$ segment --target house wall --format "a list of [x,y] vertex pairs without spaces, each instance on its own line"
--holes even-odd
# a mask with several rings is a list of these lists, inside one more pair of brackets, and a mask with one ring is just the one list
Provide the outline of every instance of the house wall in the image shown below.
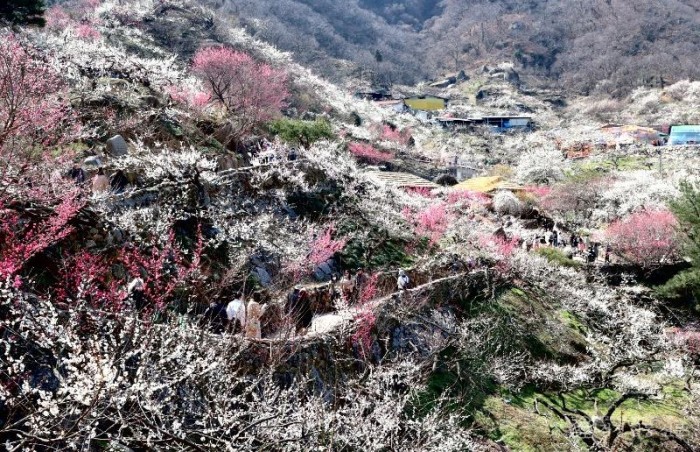
[[506,121],[505,126],[506,127],[527,127],[531,124],[529,119],[519,118],[513,118],[515,119],[510,119]]

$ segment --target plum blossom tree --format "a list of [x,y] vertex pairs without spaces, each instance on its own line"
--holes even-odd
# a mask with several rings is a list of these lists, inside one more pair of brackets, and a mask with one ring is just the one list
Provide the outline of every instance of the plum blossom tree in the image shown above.
[[414,232],[419,236],[427,237],[431,245],[437,244],[447,230],[450,222],[452,218],[447,209],[447,205],[443,202],[438,202],[432,204],[425,208],[416,210],[406,207],[403,211],[404,218],[412,224],[414,228]]
[[145,252],[137,248],[133,248],[122,251],[120,258],[125,265],[128,273],[133,278],[142,278],[143,283],[141,290],[145,300],[144,309],[160,311],[165,308],[173,293],[177,289],[199,269],[203,244],[200,233],[192,259],[188,261],[184,253],[176,243],[174,234],[172,230],[163,248],[152,246],[149,251]]
[[17,278],[30,259],[70,235],[75,229],[68,223],[73,219],[84,204],[77,195],[77,191],[71,194],[67,194],[49,217],[32,223],[22,219],[17,211],[7,208],[0,200],[0,279]]
[[371,334],[377,319],[370,302],[375,299],[379,291],[378,285],[380,274],[374,272],[359,289],[358,300],[357,300],[359,311],[355,316],[356,325],[356,329],[352,337],[353,342],[360,347],[363,356],[367,356],[371,347],[372,339]]
[[391,153],[378,150],[370,144],[366,143],[359,143],[355,142],[349,144],[348,148],[351,154],[360,160],[375,164],[378,163],[392,161],[394,157]]
[[193,72],[202,79],[214,100],[219,102],[233,121],[232,138],[237,138],[251,130],[256,126],[275,117],[283,106],[288,95],[286,84],[287,77],[284,71],[276,69],[267,64],[257,62],[248,54],[223,47],[210,47],[201,49],[195,54],[192,65]]
[[679,238],[676,231],[677,221],[674,215],[669,210],[653,210],[634,213],[623,219],[617,221],[610,225],[606,232],[607,237],[611,244],[614,252],[632,263],[640,266],[645,269],[651,269],[663,263],[668,262],[678,257],[680,248]]
[[327,261],[344,248],[347,242],[347,238],[333,238],[336,232],[335,225],[331,224],[321,231],[312,231],[308,244],[308,252],[302,259],[288,263],[285,270],[296,282],[305,275],[310,274],[321,264]]
[[[0,38],[0,163],[0,181],[2,181],[14,165],[18,163],[20,157],[26,157],[35,150],[35,146],[55,144],[66,138],[61,134],[69,128],[71,116],[64,95],[63,87],[60,77],[48,65],[34,57],[29,49],[13,34],[2,34]],[[26,167],[28,160],[23,158],[21,166]]]
[[78,303],[85,301],[94,308],[115,311],[120,311],[123,307],[124,293],[119,287],[119,280],[111,277],[110,258],[83,250],[71,255],[66,256],[64,266],[60,273],[61,280],[55,289],[58,300],[66,304]]

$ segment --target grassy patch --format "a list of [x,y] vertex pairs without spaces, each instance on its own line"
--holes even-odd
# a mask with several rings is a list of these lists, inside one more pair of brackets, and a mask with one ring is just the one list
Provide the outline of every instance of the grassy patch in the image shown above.
[[[612,420],[617,426],[624,423],[635,424],[641,422],[661,428],[674,429],[682,428],[687,422],[683,415],[678,409],[687,400],[687,395],[674,384],[663,388],[659,395],[646,399],[628,399],[613,413]],[[570,410],[579,410],[593,417],[602,417],[613,403],[623,395],[613,389],[601,389],[596,391],[577,390],[561,394],[542,394],[541,398],[545,398],[558,407],[566,406]]]
[[566,256],[561,250],[555,248],[543,247],[536,250],[536,253],[546,258],[550,262],[557,265],[567,267],[573,268],[577,268],[581,266],[581,263],[575,261]]
[[[534,386],[527,386],[516,394],[505,390],[486,399],[481,409],[474,415],[475,427],[483,431],[493,440],[519,451],[571,450],[571,445],[566,443],[565,429],[570,426],[547,410],[542,403],[538,404],[539,414],[535,411],[535,400],[544,400],[560,410],[565,407],[569,410],[582,412],[593,418],[602,418],[610,407],[623,395],[619,392],[609,388],[590,390],[581,389],[559,394],[538,391]],[[614,413],[611,419],[614,425],[628,424],[633,425],[641,421],[646,424],[679,432],[691,427],[678,408],[688,402],[688,395],[683,389],[683,383],[679,381],[663,388],[658,395],[647,400],[628,399]],[[605,432],[597,431],[602,436]],[[588,427],[582,423],[581,428]]]
[[559,429],[559,425],[544,417],[539,415],[530,406],[522,406],[514,403],[510,397],[500,397],[494,396],[487,399],[482,409],[474,416],[476,427],[481,430],[493,440],[515,451],[539,451],[570,450],[571,448],[564,433]]
[[572,169],[567,172],[568,179],[583,181],[593,179],[609,173],[613,171],[625,171],[644,170],[649,169],[648,158],[637,156],[624,156],[617,158],[611,156],[603,160],[589,160],[574,165]]
[[520,288],[512,288],[500,295],[497,300],[498,304],[503,311],[512,318],[513,324],[520,325],[520,329],[524,332],[524,345],[535,358],[542,358],[553,359],[561,363],[577,362],[585,352],[586,344],[585,335],[582,331],[583,325],[573,325],[562,318],[560,307],[555,301],[548,298],[543,294],[535,291],[527,291]]
[[579,332],[584,335],[587,334],[588,329],[580,320],[575,314],[570,311],[565,310],[561,310],[560,313],[562,319],[565,324],[571,328]]

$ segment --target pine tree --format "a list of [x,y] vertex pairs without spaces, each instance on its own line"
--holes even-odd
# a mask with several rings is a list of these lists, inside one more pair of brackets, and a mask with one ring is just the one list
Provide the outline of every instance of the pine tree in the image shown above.
[[684,255],[690,260],[691,268],[681,272],[660,288],[660,293],[668,297],[691,301],[697,306],[700,296],[700,188],[690,183],[686,182],[680,185],[681,197],[670,204],[670,208],[678,219],[681,231],[686,239],[684,245]]
[[32,25],[45,26],[45,20],[43,16],[45,9],[44,0],[2,0],[0,3],[0,23],[5,22],[5,23],[21,25]]

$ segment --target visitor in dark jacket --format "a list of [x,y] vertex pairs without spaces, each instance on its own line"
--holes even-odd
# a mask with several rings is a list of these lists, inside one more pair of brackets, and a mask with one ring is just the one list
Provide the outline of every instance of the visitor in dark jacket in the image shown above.
[[310,326],[313,316],[310,305],[310,298],[306,290],[298,286],[294,288],[293,292],[289,294],[285,308],[287,315],[295,322],[295,331],[303,331]]

